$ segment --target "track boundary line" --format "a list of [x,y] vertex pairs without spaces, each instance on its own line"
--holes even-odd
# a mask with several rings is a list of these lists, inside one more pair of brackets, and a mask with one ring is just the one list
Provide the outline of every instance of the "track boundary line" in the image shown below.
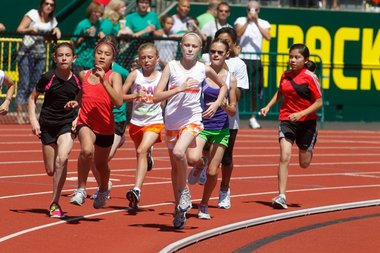
[[376,200],[371,200],[355,202],[350,202],[342,204],[322,206],[321,207],[311,208],[272,215],[266,216],[261,217],[243,221],[234,223],[209,230],[196,234],[190,236],[177,241],[167,246],[158,252],[163,253],[167,253],[174,252],[178,250],[182,249],[192,244],[223,234],[250,227],[286,219],[297,218],[297,217],[337,211],[341,211],[350,209],[367,207],[380,205],[380,199],[374,199]]

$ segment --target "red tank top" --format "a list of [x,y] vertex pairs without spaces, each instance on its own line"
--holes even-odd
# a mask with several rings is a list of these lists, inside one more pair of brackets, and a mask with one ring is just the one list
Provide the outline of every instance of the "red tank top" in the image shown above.
[[[78,120],[77,125],[84,124],[91,128],[94,133],[99,134],[106,135],[110,135],[114,134],[114,117],[112,111],[114,105],[113,104],[107,92],[101,83],[91,84],[88,80],[91,73],[90,69],[85,75],[84,79],[82,83],[82,101]],[[105,79],[109,82],[109,78],[112,73],[112,70],[110,70],[105,74]]]

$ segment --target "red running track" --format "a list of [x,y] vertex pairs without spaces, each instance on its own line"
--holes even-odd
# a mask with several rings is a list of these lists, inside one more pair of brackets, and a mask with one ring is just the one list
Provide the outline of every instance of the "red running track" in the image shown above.
[[[189,214],[185,230],[175,231],[172,227],[173,198],[171,186],[169,161],[165,144],[159,144],[154,148],[155,165],[153,171],[148,173],[142,192],[141,207],[138,212],[128,211],[125,193],[134,183],[135,153],[131,141],[127,141],[111,162],[113,187],[110,200],[107,207],[99,210],[93,209],[90,198],[82,207],[69,204],[69,196],[76,187],[76,161],[80,147],[76,141],[69,162],[69,171],[61,202],[66,218],[62,220],[49,218],[46,214],[51,195],[51,179],[44,172],[40,142],[31,133],[30,126],[2,125],[0,129],[0,209],[1,213],[0,234],[0,252],[157,252],[175,242],[196,234],[230,224],[251,219],[323,206],[378,199],[380,194],[380,131],[352,131],[320,130],[313,163],[307,170],[297,167],[297,149],[292,159],[287,197],[289,209],[285,211],[271,209],[270,203],[277,191],[277,166],[279,155],[276,129],[264,129],[258,130],[240,129],[235,150],[235,168],[231,184],[232,206],[229,210],[217,209],[217,188],[213,195],[209,210],[213,218],[209,221],[197,219],[197,205],[201,197],[202,187],[197,185],[190,187],[194,207]],[[320,214],[269,223],[211,238],[182,249],[183,252],[198,252],[207,250],[229,252],[250,247],[264,238],[272,238],[269,243],[257,248],[257,252],[299,252],[307,250],[311,252],[357,252],[373,252],[371,245],[379,246],[371,236],[363,236],[372,224],[379,222],[379,206],[324,214]],[[276,239],[280,233],[329,221],[333,224]],[[91,177],[88,183],[88,193],[95,191],[96,185]],[[338,223],[331,222],[354,217],[369,217]],[[346,245],[355,245],[343,251],[337,249]],[[374,227],[370,233],[379,234]],[[308,245],[318,246],[311,250]]]

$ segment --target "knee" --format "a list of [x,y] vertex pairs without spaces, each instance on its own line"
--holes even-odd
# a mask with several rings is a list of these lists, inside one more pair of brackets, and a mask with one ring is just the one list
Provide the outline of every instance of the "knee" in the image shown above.
[[311,162],[311,160],[307,161],[300,161],[299,165],[300,165],[301,168],[308,168],[310,166]]
[[282,154],[280,158],[280,163],[286,163],[286,164],[290,163],[291,158],[291,154]]
[[145,155],[146,157],[147,153],[147,149],[144,147],[138,147],[136,151],[138,157],[139,156],[144,156]]
[[68,154],[62,154],[57,156],[56,164],[61,167],[65,166],[67,164],[68,160]]
[[82,149],[80,152],[80,157],[84,160],[92,160],[94,155],[92,150],[88,149]]
[[174,159],[180,161],[178,160],[183,160],[185,157],[185,153],[177,150],[173,150],[173,157]]
[[196,155],[189,155],[187,158],[188,165],[190,166],[194,166],[199,162],[200,162],[201,157]]

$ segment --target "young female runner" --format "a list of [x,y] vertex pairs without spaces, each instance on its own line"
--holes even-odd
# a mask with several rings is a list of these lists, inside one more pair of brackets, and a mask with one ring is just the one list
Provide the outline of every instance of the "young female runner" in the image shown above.
[[318,117],[316,113],[322,106],[322,95],[320,85],[316,76],[313,72],[315,69],[315,63],[309,60],[310,53],[306,45],[302,44],[293,44],[289,51],[289,61],[290,69],[284,72],[281,78],[279,88],[270,101],[265,107],[261,109],[261,115],[265,117],[272,106],[276,104],[282,97],[284,99],[281,105],[279,119],[280,123],[279,126],[280,160],[278,170],[278,179],[279,195],[272,200],[273,207],[277,209],[287,209],[286,198],[286,191],[288,175],[288,169],[292,153],[292,146],[295,141],[299,149],[299,164],[302,168],[306,168],[310,165],[313,155],[313,151],[317,138],[317,121]]
[[108,185],[110,173],[108,163],[108,159],[114,138],[114,117],[112,111],[114,105],[120,107],[123,101],[122,94],[122,79],[119,73],[113,72],[111,68],[114,60],[117,55],[116,48],[114,44],[110,42],[99,42],[95,48],[94,58],[95,64],[95,68],[90,70],[80,71],[80,77],[83,84],[81,106],[77,123],[77,128],[81,149],[78,161],[78,188],[69,202],[79,205],[83,204],[87,195],[85,189],[89,171],[93,162],[100,177],[99,191],[93,203],[94,208],[100,208],[104,206],[108,200]]
[[[50,217],[57,218],[63,218],[64,214],[59,204],[60,195],[66,179],[68,158],[73,146],[73,141],[75,137],[73,124],[77,116],[78,111],[74,109],[79,103],[75,100],[81,89],[81,86],[78,77],[72,73],[71,68],[73,62],[76,58],[72,45],[66,42],[57,45],[53,55],[53,59],[56,65],[56,69],[43,74],[29,98],[28,103],[28,111],[33,133],[41,139],[45,169],[48,175],[53,177],[53,194],[49,210]],[[38,121],[36,114],[36,101],[41,94],[44,94],[44,100]]]
[[178,61],[170,61],[165,67],[153,97],[155,103],[166,100],[165,114],[164,119],[166,131],[167,142],[172,169],[172,183],[176,205],[173,223],[175,229],[182,229],[186,222],[186,212],[190,210],[192,206],[190,193],[186,183],[187,157],[187,152],[189,147],[195,145],[195,137],[203,130],[202,118],[201,95],[202,92],[201,85],[207,76],[220,87],[219,95],[216,101],[210,105],[208,109],[203,112],[203,117],[211,117],[213,116],[225,97],[227,88],[225,82],[221,80],[212,68],[198,61],[198,55],[201,51],[202,41],[200,37],[195,33],[191,32],[186,34],[182,37],[181,44],[182,58]]
[[[204,129],[196,139],[197,144],[194,152],[190,152],[189,163],[195,167],[190,171],[188,180],[189,184],[193,184],[197,182],[202,170],[208,162],[207,175],[207,180],[204,187],[202,199],[198,207],[198,218],[203,219],[211,219],[208,209],[208,202],[215,187],[217,182],[218,172],[219,166],[221,162],[230,137],[229,126],[229,120],[228,116],[233,116],[236,112],[236,78],[232,76],[230,72],[224,68],[226,58],[229,56],[229,45],[225,40],[215,39],[210,46],[209,55],[210,53],[211,66],[216,72],[221,79],[225,81],[229,89],[228,100],[224,99],[222,106],[218,108],[213,117],[203,119]],[[219,87],[207,78],[202,86],[203,94],[203,104],[206,110],[217,98],[219,93]],[[203,149],[206,143],[211,145],[209,146],[206,158],[202,157]]]
[[[134,188],[129,190],[126,195],[130,207],[136,209],[139,203],[141,194],[141,190],[146,173],[153,166],[152,161],[151,150],[154,144],[161,141],[161,131],[164,127],[161,105],[160,103],[153,103],[153,93],[161,76],[161,72],[155,70],[159,59],[157,48],[151,43],[143,43],[138,49],[138,62],[141,67],[131,72],[123,86],[124,101],[133,101],[132,114],[129,129],[129,134],[135,145],[137,160],[137,167]],[[131,90],[130,94],[126,93]]]

